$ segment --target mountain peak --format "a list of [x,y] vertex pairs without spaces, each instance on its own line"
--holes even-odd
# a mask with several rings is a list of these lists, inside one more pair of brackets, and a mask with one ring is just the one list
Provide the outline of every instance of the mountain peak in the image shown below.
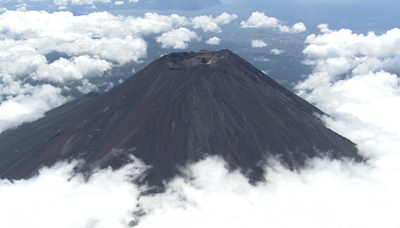
[[224,49],[220,51],[213,51],[203,50],[196,52],[183,52],[173,53],[164,56],[166,59],[170,61],[170,66],[169,64],[170,69],[179,69],[197,66],[198,65],[206,65],[215,66],[216,63],[222,60],[227,59],[232,52],[227,49]]
[[71,158],[84,159],[88,165],[82,169],[87,170],[93,167],[120,167],[129,161],[129,156],[133,155],[152,167],[145,180],[151,184],[162,186],[163,180],[174,177],[178,171],[177,167],[197,161],[207,155],[218,155],[224,158],[231,168],[239,168],[254,180],[262,177],[262,162],[269,157],[277,157],[289,167],[295,168],[303,166],[307,158],[325,155],[335,158],[348,157],[361,162],[362,158],[353,143],[325,127],[316,116],[324,113],[280,85],[231,51],[225,49],[217,52],[207,51],[173,53],[159,58],[124,82],[105,93],[64,108],[35,122],[26,124],[15,130],[0,135],[0,178],[22,178],[35,174],[39,167],[53,164],[57,161]]

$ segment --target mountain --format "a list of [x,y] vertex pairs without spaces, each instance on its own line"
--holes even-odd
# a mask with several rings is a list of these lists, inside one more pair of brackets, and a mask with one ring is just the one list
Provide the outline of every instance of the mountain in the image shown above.
[[217,52],[208,51],[173,53],[159,58],[124,82],[107,92],[100,95],[92,94],[72,104],[67,104],[49,112],[44,118],[31,123],[27,123],[14,130],[8,131],[0,135],[0,177],[19,179],[34,175],[40,167],[51,165],[60,160],[75,158],[84,159],[87,165],[81,169],[88,170],[94,167],[122,167],[129,159],[127,155],[131,154],[153,167],[144,180],[153,185],[162,185],[162,181],[172,177],[179,171],[178,167],[203,158],[206,154],[223,156],[231,168],[239,168],[255,181],[262,177],[262,161],[269,157],[277,157],[290,168],[301,167],[307,158],[325,155],[335,158],[349,157],[357,161],[363,160],[353,143],[325,127],[318,118],[322,112],[276,82],[231,51],[225,49]]

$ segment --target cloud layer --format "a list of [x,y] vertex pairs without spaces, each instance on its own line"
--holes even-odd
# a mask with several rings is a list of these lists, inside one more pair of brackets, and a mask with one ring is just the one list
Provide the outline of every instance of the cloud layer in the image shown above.
[[221,39],[217,37],[213,37],[209,39],[206,41],[206,44],[211,45],[220,45]]
[[252,40],[251,43],[251,47],[256,48],[262,48],[267,46],[267,45],[264,41],[260,40]]
[[305,27],[304,23],[300,22],[294,24],[291,28],[285,25],[278,19],[274,17],[269,17],[264,14],[265,13],[259,12],[253,12],[251,16],[246,21],[242,21],[240,24],[242,28],[252,28],[273,29],[277,29],[281,32],[294,33],[298,33],[306,31],[306,27]]
[[191,19],[191,23],[192,23],[194,28],[200,28],[205,32],[218,32],[218,33],[222,32],[221,28],[218,26],[228,24],[233,20],[237,18],[237,15],[233,14],[231,15],[225,12],[220,15],[214,18],[213,19],[211,15],[209,16],[201,16],[195,17]]
[[271,49],[271,53],[275,55],[279,55],[283,53],[285,51],[277,49],[275,48],[276,49]]
[[12,128],[19,126],[21,123],[33,121],[43,117],[45,112],[62,104],[68,100],[67,98],[61,95],[62,89],[48,84],[33,86],[23,83],[19,80],[15,81],[8,75],[1,75],[4,84],[0,85],[1,104],[0,107],[0,132]]
[[160,36],[156,37],[156,41],[161,44],[161,47],[164,48],[183,49],[187,48],[188,44],[191,40],[200,40],[200,37],[197,36],[196,33],[186,28],[180,28],[178,29],[172,30],[168,32],[164,33]]

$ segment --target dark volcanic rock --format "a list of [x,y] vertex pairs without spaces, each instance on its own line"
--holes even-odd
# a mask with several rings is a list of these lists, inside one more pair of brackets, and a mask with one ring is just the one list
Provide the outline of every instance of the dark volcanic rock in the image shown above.
[[305,159],[327,153],[334,158],[348,157],[360,161],[355,144],[327,128],[314,116],[324,114],[316,108],[283,87],[235,54],[228,50],[223,50],[218,52],[205,51],[185,53],[175,53],[161,57],[123,83],[103,94],[60,109],[35,122],[26,124],[17,129],[0,135],[0,178],[23,178],[34,174],[40,166],[53,164],[57,161],[72,158],[84,158],[89,166],[111,167],[116,168],[127,162],[128,154],[132,154],[153,167],[145,180],[157,185],[176,174],[177,166],[201,159],[206,154],[223,156],[231,167],[241,167],[245,172],[249,170],[255,179],[263,172],[258,166],[269,156],[277,156],[292,169],[304,164]]

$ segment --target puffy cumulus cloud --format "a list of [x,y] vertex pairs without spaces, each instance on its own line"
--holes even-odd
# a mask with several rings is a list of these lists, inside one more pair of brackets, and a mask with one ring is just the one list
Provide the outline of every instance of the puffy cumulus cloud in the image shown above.
[[115,1],[114,4],[117,5],[123,5],[125,3],[122,1]]
[[129,18],[129,22],[126,23],[134,33],[147,35],[153,33],[159,33],[168,31],[182,26],[186,26],[191,24],[186,17],[177,15],[178,14],[172,14],[169,16],[164,15],[160,15],[156,13],[146,13],[144,17],[133,18]]
[[231,20],[237,19],[237,15],[233,14],[231,15],[225,12],[220,15],[214,18],[210,15],[211,16],[201,16],[195,17],[191,19],[191,23],[192,23],[194,28],[200,28],[205,32],[222,32],[221,28],[218,26],[229,24]]
[[292,29],[294,33],[299,33],[307,30],[305,25],[303,24],[305,23],[299,22],[297,23],[295,23],[292,27]]
[[23,83],[20,79],[16,79],[12,76],[8,74],[0,73],[0,78],[2,83],[0,85],[0,92],[1,100],[3,100],[5,96],[13,95],[11,96],[17,95],[21,93],[25,93],[32,92],[34,88],[35,87],[29,84],[25,83]]
[[[101,13],[96,13],[83,16],[74,16],[69,12],[59,12],[51,14],[44,12],[35,12],[37,11],[23,12],[8,11],[0,16],[0,36],[2,39],[0,43],[0,48],[4,54],[0,58],[9,59],[15,62],[16,59],[35,58],[39,61],[44,61],[37,58],[43,58],[44,54],[52,52],[63,52],[69,55],[100,55],[100,57],[123,64],[129,61],[137,61],[146,56],[147,43],[139,37],[141,30],[136,29],[135,31],[128,28],[135,25],[135,21],[144,19],[116,17],[105,12]],[[19,64],[20,68],[25,69],[24,64]],[[34,62],[29,60],[26,63]]]
[[[339,96],[332,96],[327,92],[334,92],[338,89],[331,84],[341,78],[346,77],[351,79],[338,81],[335,85],[340,85],[344,83],[359,82],[372,83],[371,86],[378,86],[391,88],[387,93],[397,87],[396,76],[390,73],[396,73],[400,72],[400,67],[396,63],[400,61],[400,30],[396,28],[388,31],[386,33],[379,36],[371,32],[366,35],[362,34],[356,34],[346,28],[338,31],[329,30],[328,25],[319,25],[322,34],[318,35],[309,35],[305,41],[308,45],[303,51],[307,58],[305,63],[314,66],[314,73],[305,81],[296,86],[300,94],[303,95],[312,102],[318,102],[320,95],[326,98],[330,97],[335,100],[328,101],[322,108],[329,111],[333,107],[342,103]],[[358,90],[361,87],[355,86],[352,91]],[[387,105],[387,110],[391,109],[390,105]],[[345,93],[340,93],[344,96]],[[373,105],[368,106],[373,108]],[[345,109],[339,109],[344,111]]]
[[164,48],[183,49],[187,48],[188,44],[191,40],[200,40],[200,37],[197,36],[196,33],[186,28],[180,28],[178,29],[172,30],[168,32],[164,33],[160,36],[156,37],[156,41],[161,44],[161,47]]
[[321,71],[328,66],[330,70],[330,75],[335,76],[347,72],[354,74],[365,74],[370,71],[375,72],[380,69],[391,72],[400,73],[400,68],[398,64],[400,53],[398,49],[400,46],[400,29],[395,28],[386,32],[385,34],[378,36],[370,31],[367,35],[361,34],[354,34],[351,30],[343,29],[336,31],[330,30],[326,24],[319,25],[322,35],[311,35],[307,37],[306,42],[309,46],[303,51],[309,58],[308,63],[314,65],[317,71]]
[[213,37],[209,39],[206,41],[206,44],[211,45],[220,45],[221,39],[217,37]]
[[47,63],[45,56],[41,55],[36,49],[28,44],[24,41],[20,40],[14,40],[8,39],[6,40],[0,40],[0,65],[1,71],[10,74],[21,75],[28,74],[35,70],[39,66]]
[[17,11],[24,12],[27,10],[28,5],[25,3],[20,3],[22,4],[18,4],[14,6],[17,7]]
[[131,36],[127,36],[124,38],[104,38],[98,39],[86,38],[77,40],[71,44],[72,43],[65,43],[61,44],[57,47],[57,51],[65,53],[72,55],[88,55],[97,56],[109,60],[114,61],[120,64],[124,64],[132,61],[139,62],[141,58],[147,55],[147,43],[143,39],[139,38],[134,38]]
[[306,31],[306,28],[304,24],[305,23],[299,22],[295,24],[291,27],[289,27],[285,25],[278,19],[274,17],[269,17],[264,14],[265,13],[257,12],[253,12],[251,16],[247,20],[240,23],[242,29],[243,28],[253,28],[274,29],[279,29],[280,32],[296,33],[300,33],[301,32]]
[[282,25],[278,26],[279,30],[279,31],[284,32],[294,33],[298,33],[306,31],[306,28],[304,24],[305,23],[299,22],[295,24],[294,24],[291,28],[285,25]]
[[271,17],[266,16],[264,13],[257,12],[253,12],[251,16],[249,17],[247,21],[242,21],[240,24],[242,28],[259,28],[272,29],[278,27],[278,25],[280,22],[277,18]]
[[129,0],[130,4],[131,2],[136,3],[140,0]]
[[[306,40],[308,46],[303,50],[308,59],[306,63],[314,66],[314,72],[304,81],[299,83],[296,87],[298,94],[302,96],[336,119],[337,121],[325,118],[327,123],[334,129],[357,141],[364,142],[360,145],[364,149],[368,149],[372,146],[379,149],[386,147],[381,153],[386,155],[395,150],[397,145],[394,141],[400,134],[400,123],[394,119],[400,114],[400,109],[397,108],[400,103],[399,77],[392,72],[399,72],[399,66],[392,63],[399,61],[400,29],[390,30],[379,36],[371,32],[366,35],[354,33],[350,30],[344,29],[337,31],[330,30],[327,25],[319,25],[322,34],[308,36]],[[366,153],[370,156],[380,156],[371,152]],[[362,122],[367,127],[359,127]]]
[[256,48],[262,48],[267,46],[267,45],[264,41],[260,40],[252,40],[251,43],[251,47]]
[[39,66],[36,71],[29,76],[35,80],[46,80],[51,82],[60,83],[64,83],[68,81],[75,80],[79,80],[85,78],[97,77],[101,77],[104,72],[111,69],[111,63],[104,60],[98,59],[94,59],[88,56],[81,56],[69,59],[61,58],[57,60],[52,63]]
[[89,93],[90,92],[98,92],[99,90],[97,86],[91,83],[90,83],[88,79],[83,79],[82,81],[82,85],[77,87],[77,90],[82,93],[85,94]]
[[[370,164],[363,177],[363,181],[358,183],[351,179],[368,204],[363,207],[355,208],[354,212],[362,213],[369,223],[360,225],[364,227],[373,227],[382,222],[384,226],[397,227],[399,223],[390,219],[391,208],[399,203],[395,193],[400,190],[400,186],[391,179],[400,174],[398,166],[400,146],[400,125],[396,118],[400,115],[400,96],[399,79],[397,75],[387,72],[387,70],[396,70],[391,63],[398,58],[400,41],[400,30],[396,28],[378,36],[371,32],[366,35],[356,34],[349,30],[344,29],[337,31],[331,30],[324,24],[319,26],[323,34],[317,35],[310,35],[306,40],[307,46],[304,51],[308,58],[307,62],[314,66],[314,72],[305,80],[296,86],[298,93],[334,118],[323,117],[323,119],[330,128],[349,138],[358,144],[359,149],[370,159],[368,163]],[[370,207],[379,214],[369,214]],[[379,220],[371,218],[377,216],[384,219]],[[363,202],[353,202],[362,206]]]
[[68,100],[61,95],[62,89],[49,85],[32,86],[28,84],[24,84],[20,81],[11,80],[9,76],[3,75],[2,80],[3,84],[0,87],[0,94],[3,95],[0,105],[0,133],[6,130],[17,126],[25,122],[29,122],[37,119],[43,117],[45,112],[62,104]]
[[252,60],[255,61],[264,62],[271,61],[271,60],[263,56],[258,56],[260,57],[256,57]]
[[285,52],[282,50],[277,49],[275,48],[276,49],[271,49],[271,53],[275,55],[279,55]]
[[66,6],[68,4],[68,0],[53,0],[54,4],[57,5],[62,6]]
[[114,87],[114,83],[110,82],[109,81],[105,90],[106,91],[107,91],[113,88]]
[[[142,17],[130,17],[114,16],[106,12],[87,14],[89,15],[75,16],[70,12],[57,12],[51,14],[43,11],[39,12],[35,11],[23,12],[8,11],[0,15],[0,34],[1,42],[0,47],[5,51],[16,46],[30,48],[30,56],[35,54],[42,55],[53,51],[62,52],[71,55],[78,55],[82,54],[93,55],[103,55],[100,57],[123,64],[129,61],[137,61],[141,58],[146,57],[146,51],[147,47],[146,43],[141,36],[156,33],[166,32],[181,26],[189,25],[190,23],[186,18],[175,14],[169,16],[161,15],[154,13],[147,13]],[[8,51],[17,57],[21,56],[12,50]]]

